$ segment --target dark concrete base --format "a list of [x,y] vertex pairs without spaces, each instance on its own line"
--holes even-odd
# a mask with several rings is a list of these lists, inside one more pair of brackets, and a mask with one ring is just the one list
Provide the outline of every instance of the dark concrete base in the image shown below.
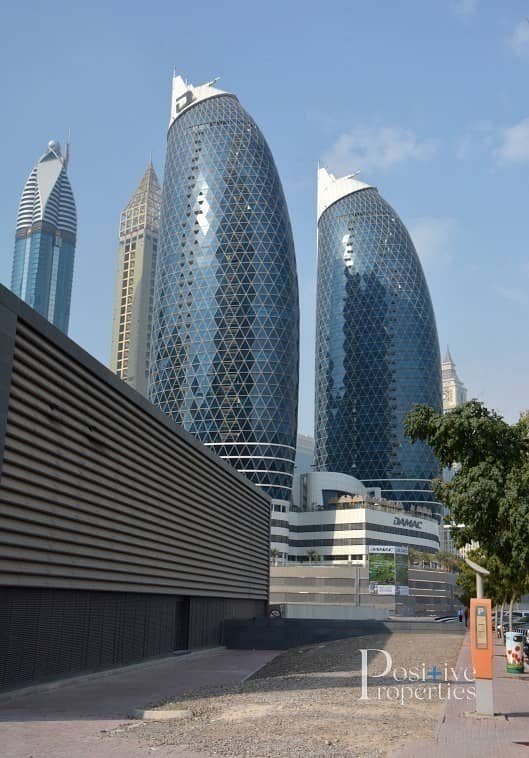
[[264,602],[247,599],[184,597],[173,595],[46,588],[0,587],[0,692],[81,674],[111,669],[184,650],[216,646],[220,643],[222,622],[226,619],[251,619],[265,610]]
[[285,650],[289,648],[354,637],[372,635],[388,635],[398,632],[446,634],[463,634],[465,630],[463,624],[448,624],[419,621],[339,621],[257,618],[247,621],[231,620],[223,623],[223,644],[230,649]]

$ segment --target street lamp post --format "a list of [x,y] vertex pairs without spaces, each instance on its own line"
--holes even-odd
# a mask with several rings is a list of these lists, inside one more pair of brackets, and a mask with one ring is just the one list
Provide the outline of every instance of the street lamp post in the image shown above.
[[475,574],[476,580],[476,597],[479,599],[484,597],[483,582],[483,577],[490,575],[489,571],[468,558],[465,558],[465,562],[469,567]]

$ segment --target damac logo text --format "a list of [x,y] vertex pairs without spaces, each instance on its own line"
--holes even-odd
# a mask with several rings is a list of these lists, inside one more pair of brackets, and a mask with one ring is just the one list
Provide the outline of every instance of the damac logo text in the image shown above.
[[423,520],[418,520],[407,518],[399,517],[395,517],[394,520],[393,525],[397,526],[412,527],[410,528],[422,529]]

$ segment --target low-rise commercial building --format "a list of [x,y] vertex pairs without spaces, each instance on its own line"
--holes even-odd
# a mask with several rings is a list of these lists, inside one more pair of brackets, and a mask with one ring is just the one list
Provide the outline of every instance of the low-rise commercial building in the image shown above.
[[439,551],[440,540],[439,524],[428,503],[411,511],[405,509],[399,502],[382,499],[379,488],[366,488],[363,483],[351,476],[333,472],[313,472],[294,477],[292,504],[290,509],[272,513],[272,548],[277,562],[309,562],[315,559],[332,563],[350,563],[363,566],[367,565],[370,545],[386,545],[433,553]]

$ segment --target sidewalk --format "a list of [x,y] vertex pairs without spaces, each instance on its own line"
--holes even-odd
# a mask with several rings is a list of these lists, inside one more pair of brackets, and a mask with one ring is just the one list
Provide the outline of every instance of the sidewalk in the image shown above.
[[[505,646],[496,640],[494,659],[494,680],[493,685],[495,717],[469,715],[474,709],[474,703],[466,700],[449,700],[440,721],[436,740],[412,743],[395,754],[395,758],[447,758],[512,758],[529,756],[529,674],[521,675],[506,674]],[[461,671],[471,666],[469,635],[466,634],[458,659],[457,668]]]
[[[202,686],[229,685],[239,683],[277,655],[277,651],[244,651],[217,649],[185,656],[166,658],[141,667],[121,671],[87,681],[74,681],[51,691],[16,696],[8,701],[0,702],[0,753],[3,758],[110,758],[142,758],[153,753],[146,745],[132,739],[125,741],[109,739],[104,733],[127,721],[133,710]],[[173,746],[156,748],[156,758],[197,758],[203,754],[180,751]]]

